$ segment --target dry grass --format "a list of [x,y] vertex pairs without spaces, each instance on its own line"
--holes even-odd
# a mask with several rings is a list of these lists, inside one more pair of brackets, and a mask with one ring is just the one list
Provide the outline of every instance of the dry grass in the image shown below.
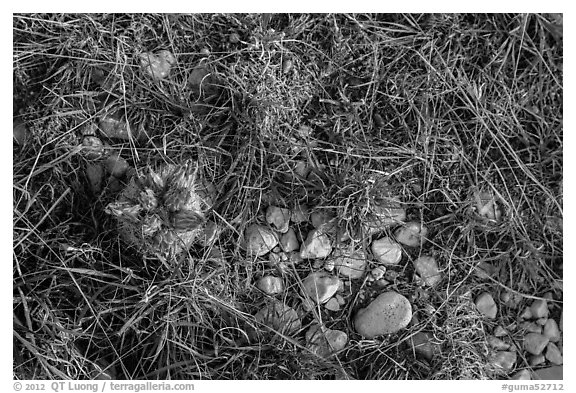
[[[502,307],[498,321],[488,323],[473,309],[472,298],[485,289],[497,295],[508,288],[529,298],[552,290],[558,302],[562,300],[563,42],[556,15],[207,15],[14,15],[14,116],[26,122],[32,134],[28,144],[13,149],[14,377],[27,379],[92,378],[104,369],[119,379],[425,379],[494,378],[488,367],[485,334],[496,324],[513,322],[518,311]],[[425,291],[412,279],[412,264],[403,263],[393,288],[410,297],[421,322],[392,337],[365,341],[352,330],[350,318],[362,302],[351,302],[338,314],[302,312],[304,329],[320,316],[330,328],[346,330],[351,342],[336,358],[323,360],[305,351],[302,332],[291,338],[271,334],[254,343],[245,338],[254,314],[267,300],[253,288],[254,279],[274,269],[264,260],[248,261],[238,246],[238,236],[271,203],[292,207],[297,201],[332,210],[352,228],[367,214],[362,207],[377,179],[391,182],[407,209],[408,217],[428,223],[432,239],[423,250],[408,251],[408,261],[425,252],[435,254],[446,277],[437,289]],[[144,260],[118,240],[114,222],[103,209],[118,193],[112,181],[99,193],[91,192],[85,173],[87,163],[78,150],[83,128],[115,108],[145,136],[122,143],[106,141],[137,170],[149,164],[197,159],[219,192],[212,218],[225,229],[213,250],[193,249],[170,270],[153,259]],[[161,49],[171,50],[178,60],[169,79],[153,81],[140,70],[138,54]],[[477,220],[470,197],[480,188],[496,195],[505,217],[497,226]],[[431,332],[442,351],[430,363],[415,358],[407,340],[419,330]],[[285,303],[300,309],[299,282],[312,268],[305,262],[286,273]],[[206,100],[194,93],[194,67],[200,63],[212,72],[216,95]],[[497,272],[486,280],[472,273],[479,262],[490,262]],[[306,180],[293,174],[298,161],[304,161],[316,175]],[[369,298],[377,291],[359,282],[352,287]]]

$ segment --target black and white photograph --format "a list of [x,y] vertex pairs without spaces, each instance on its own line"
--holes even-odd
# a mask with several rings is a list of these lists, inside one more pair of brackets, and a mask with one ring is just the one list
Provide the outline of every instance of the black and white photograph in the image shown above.
[[13,13],[12,265],[12,374],[14,391],[198,390],[198,381],[342,380],[347,381],[499,381],[494,391],[511,392],[535,382],[563,391],[563,13],[224,13]]

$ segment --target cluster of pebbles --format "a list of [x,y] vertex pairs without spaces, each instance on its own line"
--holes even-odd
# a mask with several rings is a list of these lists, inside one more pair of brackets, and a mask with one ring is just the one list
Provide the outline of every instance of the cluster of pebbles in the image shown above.
[[[387,270],[392,266],[398,265],[402,258],[404,247],[420,247],[427,241],[428,229],[419,222],[405,222],[406,214],[399,201],[394,198],[388,198],[385,203],[374,204],[371,213],[363,223],[363,232],[373,238],[367,250],[362,248],[362,242],[354,240],[346,228],[340,226],[335,215],[327,209],[313,209],[300,205],[290,209],[273,205],[268,207],[265,214],[265,223],[249,225],[245,230],[242,245],[249,258],[266,258],[279,274],[267,274],[257,279],[255,286],[264,293],[273,297],[280,297],[286,290],[284,274],[290,270],[291,265],[297,265],[307,260],[314,269],[297,284],[302,298],[301,309],[308,311],[322,307],[330,312],[339,312],[350,300],[348,287],[357,280],[377,289],[379,293],[366,307],[357,310],[352,320],[355,331],[369,340],[381,335],[394,333],[406,328],[412,319],[412,307],[409,300],[398,292],[387,289],[396,272]],[[275,299],[256,314],[256,320],[267,326],[285,333],[294,333],[302,326],[297,311]],[[308,348],[314,353],[325,356],[343,349],[347,342],[347,334],[342,331],[329,329],[323,325],[312,325],[306,333]],[[441,282],[442,276],[435,258],[430,255],[422,255],[413,261],[417,277],[423,285],[434,286]],[[378,236],[385,230],[396,226],[392,236]],[[417,336],[415,342],[420,346],[427,344]]]
[[[559,320],[550,317],[550,307],[556,307],[554,303],[548,302],[553,299],[552,293],[545,294],[544,298],[534,300],[521,311],[518,307],[522,298],[515,293],[503,292],[500,297],[500,302],[507,307],[518,310],[519,315],[516,321],[506,326],[497,325],[487,338],[487,342],[492,351],[490,361],[495,368],[505,373],[516,371],[511,378],[518,380],[531,380],[562,379],[563,374],[562,337],[562,324],[563,314],[561,310]],[[476,298],[475,303],[479,312],[489,319],[495,319],[499,310],[498,305],[490,293],[484,292]],[[525,364],[520,364],[520,359],[525,359]]]

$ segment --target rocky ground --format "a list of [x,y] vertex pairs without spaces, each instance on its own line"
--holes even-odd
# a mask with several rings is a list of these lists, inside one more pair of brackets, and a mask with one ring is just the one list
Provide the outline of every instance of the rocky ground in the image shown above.
[[55,15],[14,15],[13,274],[14,378],[28,379],[562,379],[563,349],[563,55],[562,16],[558,14],[385,14]]

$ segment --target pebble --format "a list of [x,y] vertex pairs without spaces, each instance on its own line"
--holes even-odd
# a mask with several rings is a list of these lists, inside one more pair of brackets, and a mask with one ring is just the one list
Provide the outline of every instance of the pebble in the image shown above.
[[308,233],[306,240],[302,244],[300,250],[300,255],[302,259],[309,259],[324,258],[328,256],[332,252],[332,248],[329,237],[319,229],[314,229]]
[[561,352],[557,346],[553,343],[548,343],[546,349],[545,358],[553,364],[556,365],[562,365],[563,363],[563,358]]
[[176,62],[174,55],[170,51],[162,50],[156,53],[149,52],[140,54],[140,63],[145,72],[153,78],[158,80],[166,78],[170,73],[172,67]]
[[264,226],[256,224],[252,224],[245,229],[244,236],[244,244],[248,255],[255,257],[262,256],[270,252],[278,243],[278,237],[272,230]]
[[515,309],[516,309],[522,300],[522,296],[514,292],[510,291],[503,291],[500,295],[500,299],[502,303],[508,307]]
[[531,319],[532,317],[532,312],[530,307],[525,307],[525,308],[519,317],[526,320],[527,319]]
[[362,226],[366,236],[370,236],[379,233],[393,225],[398,224],[404,221],[406,217],[406,212],[397,198],[387,195],[379,201],[375,201],[369,204],[369,213],[362,223]]
[[376,268],[372,269],[371,274],[374,280],[378,280],[382,279],[385,275],[386,271],[386,268],[382,266],[377,266]]
[[31,134],[26,126],[21,120],[17,119],[13,119],[13,142],[21,146],[25,145],[27,141],[31,138]]
[[510,348],[510,344],[509,344],[498,338],[493,336],[488,336],[487,340],[490,347],[496,350],[502,351],[506,351]]
[[115,139],[130,140],[133,136],[133,132],[132,128],[121,111],[116,111],[105,115],[101,117],[98,124],[101,131],[105,136],[111,139]]
[[334,264],[339,274],[350,279],[358,279],[363,277],[366,268],[367,262],[366,257],[363,251],[359,250],[351,253],[345,252],[339,250],[338,253],[335,253]]
[[297,205],[296,207],[291,210],[291,221],[295,223],[295,224],[299,224],[303,222],[307,222],[309,217],[309,209],[307,205]]
[[490,319],[496,318],[497,313],[498,309],[496,304],[492,296],[488,292],[484,292],[476,298],[475,304],[480,313],[486,317]]
[[98,164],[89,163],[86,167],[86,175],[89,181],[90,187],[93,193],[97,193],[101,191],[102,187],[102,183],[104,175],[104,170],[102,166]]
[[342,306],[346,304],[346,302],[344,298],[344,297],[339,294],[337,294],[336,293],[335,298],[340,306]]
[[563,380],[563,366],[554,366],[549,368],[541,369],[532,372],[532,380]]
[[549,318],[544,326],[543,331],[544,335],[549,338],[549,341],[554,343],[559,341],[560,339],[560,331],[558,325],[555,320]]
[[105,150],[103,142],[97,137],[93,136],[85,136],[82,140],[82,153],[86,158],[90,160],[94,160],[99,158],[103,156]]
[[127,171],[129,167],[128,162],[124,158],[120,157],[119,153],[112,153],[104,160],[104,166],[108,173],[117,178],[121,178]]
[[308,330],[305,335],[307,343],[307,347],[314,353],[319,356],[326,357],[345,348],[348,341],[348,337],[346,333],[339,330],[328,329],[319,325],[312,325]]
[[324,307],[328,310],[333,311],[335,312],[340,310],[340,305],[338,301],[338,300],[333,297],[332,297],[325,303]]
[[507,331],[501,326],[499,325],[494,329],[493,333],[495,337],[503,337],[507,335]]
[[294,251],[287,254],[288,259],[287,261],[288,263],[296,265],[302,262],[303,260],[300,255],[300,252],[298,251]]
[[316,211],[310,214],[310,220],[313,227],[317,229],[327,226],[335,225],[335,216],[330,211],[324,210]]
[[383,264],[394,265],[398,264],[402,257],[402,249],[400,245],[394,241],[389,237],[385,237],[373,241],[371,246],[371,250],[374,257],[377,261]]
[[534,367],[535,366],[545,363],[546,359],[544,355],[542,354],[538,355],[534,355],[530,356],[529,361],[530,366]]
[[541,318],[547,318],[549,314],[549,310],[548,307],[547,302],[548,301],[539,299],[534,301],[530,307],[530,310],[532,314],[532,318],[536,319]]
[[413,262],[416,271],[425,284],[432,287],[436,285],[442,280],[442,276],[440,272],[436,261],[434,257],[430,256],[421,256]]
[[487,279],[491,277],[496,273],[497,269],[491,264],[487,262],[483,261],[482,260],[474,269],[474,273],[478,278],[483,279]]
[[415,354],[422,357],[430,362],[432,360],[434,355],[440,352],[440,349],[438,345],[432,342],[432,334],[425,332],[418,332],[410,338],[410,345]]
[[299,242],[298,242],[296,234],[293,228],[289,228],[287,232],[283,234],[280,238],[280,246],[284,252],[291,252],[297,250],[299,250],[300,246]]
[[507,351],[500,351],[493,354],[490,358],[490,363],[502,369],[507,372],[512,370],[515,364],[517,359],[517,355],[515,352]]
[[312,272],[303,281],[303,287],[305,294],[318,303],[325,303],[337,292],[340,280],[336,277],[326,272]]
[[412,247],[418,247],[424,244],[427,240],[428,230],[425,226],[418,222],[409,222],[398,228],[395,232],[395,237],[398,242],[407,246]]
[[523,344],[523,348],[528,352],[534,355],[540,355],[546,347],[550,340],[545,336],[541,334],[537,333],[529,333],[524,337]]
[[390,282],[385,279],[380,279],[375,281],[375,285],[376,285],[381,288],[384,288],[391,284],[390,283]]
[[524,369],[515,373],[511,378],[511,380],[531,380],[531,374],[529,370],[528,369]]
[[267,304],[264,308],[258,311],[255,315],[255,320],[275,330],[285,334],[292,334],[301,329],[301,322],[296,311],[292,308],[279,301],[275,301],[275,302]]
[[365,308],[359,310],[354,318],[354,325],[357,332],[362,336],[370,339],[380,335],[394,333],[408,326],[412,317],[412,308],[410,303],[406,297],[395,292],[391,291],[381,294],[375,299]]
[[539,326],[544,326],[546,323],[548,319],[549,318],[540,318],[536,320],[536,324],[541,325]]
[[283,282],[281,278],[269,275],[266,275],[258,280],[256,287],[265,293],[269,295],[273,295],[278,294],[283,292],[284,288]]
[[272,205],[267,208],[266,215],[266,222],[273,227],[272,228],[281,233],[286,233],[289,229],[289,225],[291,214],[291,210]]
[[527,321],[523,321],[519,326],[519,328],[529,333],[536,333],[541,334],[542,332],[542,327],[539,325],[533,322]]
[[486,191],[474,192],[474,196],[476,203],[476,209],[479,215],[490,220],[497,221],[501,218],[501,211],[496,201],[496,197],[489,192]]

